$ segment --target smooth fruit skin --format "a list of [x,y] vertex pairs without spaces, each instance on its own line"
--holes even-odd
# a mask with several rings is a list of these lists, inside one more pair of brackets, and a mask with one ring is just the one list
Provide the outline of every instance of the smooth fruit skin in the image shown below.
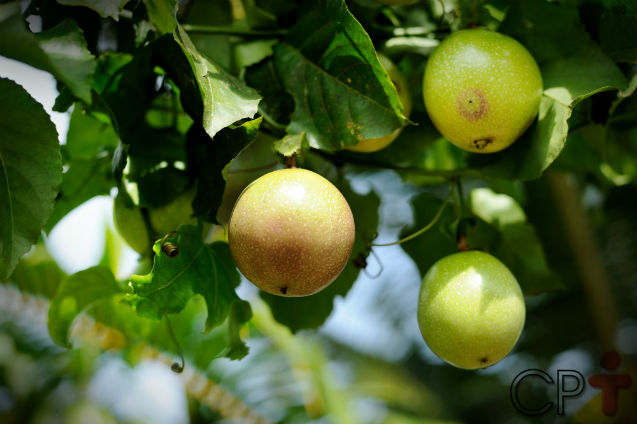
[[271,172],[257,179],[242,192],[233,209],[229,224],[228,239],[231,252],[239,269],[248,280],[266,292],[283,296],[305,296],[318,292],[333,282],[345,266],[350,256],[354,241],[354,220],[348,203],[338,189],[322,176],[308,170],[291,168]]
[[501,360],[512,350],[522,331],[525,319],[525,305],[523,296],[517,280],[505,265],[492,255],[478,251],[467,251],[450,255],[439,260],[430,268],[424,278],[419,297],[418,312],[418,322],[423,338],[434,353],[445,361],[457,367],[467,369],[475,369],[487,367]]
[[[378,59],[383,67],[387,72],[390,79],[394,84],[397,90],[398,96],[403,108],[403,115],[409,117],[412,107],[411,97],[408,88],[407,82],[398,67],[388,58],[382,54],[378,54]],[[349,150],[357,152],[369,153],[378,151],[383,149],[390,145],[398,136],[403,128],[399,128],[391,133],[378,138],[368,139],[361,140],[357,145],[345,147]]]
[[542,93],[542,77],[536,62],[524,46],[508,36],[484,29],[470,29],[456,32],[440,44],[432,54],[426,66],[423,87],[425,105],[432,122],[444,137],[462,149],[477,153],[492,153],[504,149],[513,143],[533,121],[538,112]]

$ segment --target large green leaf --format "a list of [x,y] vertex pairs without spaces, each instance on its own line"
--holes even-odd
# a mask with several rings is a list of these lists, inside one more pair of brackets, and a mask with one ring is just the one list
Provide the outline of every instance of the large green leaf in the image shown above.
[[277,71],[287,92],[291,94],[296,105],[287,131],[293,134],[305,131],[312,147],[335,151],[345,146],[357,144],[361,139],[375,138],[388,134],[405,124],[396,89],[378,60],[372,43],[366,32],[351,14],[342,0],[328,0],[315,3],[315,8],[302,17],[291,30],[284,42],[276,46],[274,57]]
[[129,0],[56,0],[59,4],[71,6],[82,6],[87,7],[96,11],[103,17],[107,18],[110,17],[117,21],[119,20],[119,14]]
[[277,296],[262,292],[261,295],[269,305],[276,320],[287,326],[293,331],[310,328],[315,328],[323,324],[332,311],[335,298],[339,296],[345,296],[356,280],[361,270],[355,265],[354,260],[366,250],[366,242],[362,237],[377,230],[378,222],[378,209],[381,201],[373,191],[365,195],[354,192],[345,179],[341,178],[335,184],[346,198],[354,215],[356,230],[356,237],[351,257],[343,271],[332,284],[320,292],[311,296],[292,298]]
[[52,74],[69,88],[75,96],[87,103],[91,104],[91,88],[93,81],[93,74],[95,67],[95,60],[87,48],[85,39],[82,32],[74,21],[70,19],[65,20],[53,28],[41,32],[35,35],[28,31],[20,12],[19,6],[15,3],[0,5],[0,55],[23,62]]
[[526,134],[511,147],[493,155],[472,155],[468,163],[480,169],[484,175],[504,178],[525,180],[537,178],[558,156],[564,147],[568,133],[568,122],[574,106],[585,98],[601,91],[625,88],[627,81],[617,66],[591,39],[579,20],[576,9],[540,0],[516,1],[511,7],[499,30],[516,38],[526,46],[537,60],[543,76],[544,91],[537,122]]
[[236,303],[247,303],[237,297],[234,289],[238,285],[240,278],[233,261],[227,244],[219,242],[208,245],[204,244],[201,238],[201,228],[196,226],[182,226],[177,234],[166,238],[165,243],[172,243],[178,250],[178,254],[172,257],[163,251],[161,241],[156,242],[154,248],[155,256],[153,268],[148,275],[133,275],[129,284],[133,292],[127,295],[124,301],[134,307],[139,316],[159,320],[166,314],[179,313],[193,296],[199,294],[205,299],[208,315],[205,324],[206,332],[218,326],[230,316],[232,324],[231,329],[237,333],[228,339],[233,343],[231,349],[237,357],[239,352],[246,352],[238,336],[239,327],[250,318],[249,305],[232,305]]
[[[196,92],[197,102],[203,106],[192,118],[203,123],[204,130],[213,138],[217,132],[231,124],[246,118],[251,118],[256,114],[260,97],[256,91],[246,85],[240,80],[226,71],[221,67],[202,56],[197,50],[184,30],[179,25],[174,33],[175,39],[181,48],[190,67],[187,74],[175,75],[176,79],[184,91],[185,99],[194,99]],[[165,55],[166,59],[169,61],[175,57]]]
[[258,118],[238,126],[232,126],[222,129],[212,140],[201,127],[194,125],[188,134],[187,144],[189,169],[198,177],[197,194],[193,202],[193,208],[196,215],[210,222],[217,222],[217,211],[222,201],[228,169],[233,159],[255,139],[262,118]]
[[81,104],[76,104],[70,120],[66,143],[63,147],[63,152],[66,159],[65,166],[59,193],[56,200],[54,209],[47,222],[44,230],[49,231],[69,212],[84,202],[98,195],[108,195],[111,188],[114,184],[111,167],[111,156],[117,145],[118,139],[109,120],[102,115],[100,120],[93,116],[83,109]]
[[70,157],[83,159],[94,158],[95,156],[114,151],[118,144],[118,138],[109,119],[101,114],[91,114],[83,108],[81,104],[76,103],[70,118],[65,147],[66,151]]
[[144,0],[148,14],[151,20],[160,33],[173,33],[177,23],[176,17],[177,5],[177,0]]
[[108,195],[114,183],[113,180],[111,166],[111,159],[107,156],[103,156],[98,158],[82,159],[73,159],[65,164],[66,169],[62,176],[62,181],[60,185],[60,190],[56,199],[54,208],[46,223],[44,230],[48,232],[69,212],[88,200],[99,195]]
[[0,278],[6,278],[13,270],[18,260],[36,241],[53,208],[61,177],[61,157],[56,129],[41,105],[34,100],[21,86],[8,79],[0,79],[0,206],[0,255],[2,259],[0,263]]
[[16,266],[9,280],[13,284],[21,291],[52,299],[57,294],[59,286],[66,279],[67,275],[60,268],[47,251],[44,243],[40,242],[35,245],[28,255],[21,259]]
[[82,311],[95,302],[122,292],[111,271],[107,267],[97,266],[76,273],[68,277],[60,286],[57,294],[51,302],[48,315],[48,324],[49,332],[53,340],[61,346],[70,347],[68,336],[69,330],[73,321]]
[[511,196],[496,193],[486,188],[473,189],[470,198],[471,208],[474,214],[479,217],[477,224],[468,231],[467,242],[471,248],[487,249],[509,267],[519,281],[523,291],[527,295],[564,288],[563,284],[549,269],[543,249],[534,227],[528,223],[525,213],[518,203]]

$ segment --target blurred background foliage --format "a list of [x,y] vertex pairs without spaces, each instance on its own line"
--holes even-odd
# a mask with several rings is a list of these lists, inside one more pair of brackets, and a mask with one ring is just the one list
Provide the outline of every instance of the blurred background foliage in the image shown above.
[[[59,91],[53,110],[70,114],[61,154],[64,171],[58,197],[41,237],[0,286],[0,423],[356,423],[371,424],[452,423],[622,423],[635,422],[637,203],[637,76],[637,6],[629,0],[504,1],[440,0],[393,6],[370,0],[346,1],[338,16],[356,18],[377,50],[394,60],[407,79],[413,106],[409,124],[391,146],[373,155],[339,151],[317,131],[308,133],[301,164],[330,178],[349,199],[359,232],[353,255],[367,251],[372,232],[378,243],[395,241],[426,225],[439,209],[453,180],[459,188],[433,229],[401,246],[375,247],[363,271],[350,264],[335,284],[312,298],[291,300],[260,294],[243,280],[237,288],[238,298],[248,300],[252,313],[233,297],[220,324],[204,335],[209,313],[203,296],[192,296],[177,313],[157,312],[159,320],[148,320],[120,301],[132,274],[152,276],[150,246],[161,234],[148,211],[165,208],[199,182],[192,210],[205,223],[206,243],[225,239],[224,227],[236,195],[252,180],[284,163],[272,142],[284,137],[299,95],[292,81],[282,80],[281,57],[304,62],[279,46],[303,44],[302,27],[294,27],[309,6],[286,0],[106,1],[37,0],[0,5],[0,54],[54,74]],[[422,79],[427,56],[449,32],[481,25],[516,37],[533,53],[543,72],[550,117],[532,126],[510,150],[484,158],[460,151],[441,137],[429,120],[422,99]],[[500,363],[479,372],[459,370],[440,362],[422,341],[416,323],[416,299],[422,276],[436,260],[456,250],[459,232],[470,247],[487,249],[510,267],[520,282],[527,300],[527,322],[515,351]],[[528,368],[542,369],[554,377],[557,369],[576,369],[586,377],[604,371],[598,361],[606,350],[617,350],[623,359],[620,371],[633,375],[632,389],[620,391],[618,416],[601,416],[599,391],[588,386],[582,396],[567,400],[566,415],[523,416],[512,404],[508,394],[513,377]],[[104,230],[102,258],[78,274],[63,267],[47,238],[71,211],[97,196],[115,197],[142,221],[140,256],[131,268],[122,258],[133,254],[110,223],[94,223]],[[201,119],[216,106],[195,83],[192,62],[226,82],[245,81],[245,87],[227,99],[241,113],[222,122]],[[521,393],[533,405],[555,400],[555,385],[528,384]],[[77,48],[72,55],[56,56],[50,40]],[[170,369],[182,353],[186,367],[180,375]],[[244,119],[255,114],[257,97],[261,123]],[[237,281],[230,272],[227,278],[232,294]],[[308,113],[304,121],[316,123],[319,118]],[[173,207],[166,216],[184,215]],[[213,137],[217,147],[204,144]]]

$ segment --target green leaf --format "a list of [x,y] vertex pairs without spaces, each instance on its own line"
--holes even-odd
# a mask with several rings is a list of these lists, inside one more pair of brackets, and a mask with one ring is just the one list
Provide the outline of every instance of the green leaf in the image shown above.
[[0,234],[0,280],[10,275],[19,259],[37,240],[42,229],[53,209],[54,200],[58,192],[61,176],[61,158],[56,129],[41,105],[32,98],[21,86],[10,80],[2,78],[0,82],[0,157]]
[[69,330],[73,321],[82,311],[95,302],[122,292],[111,271],[107,267],[97,266],[76,273],[68,277],[61,285],[56,296],[51,302],[48,315],[48,324],[49,332],[53,340],[58,344],[65,347],[71,347],[68,338]]
[[42,296],[48,299],[52,299],[56,294],[61,283],[66,279],[67,275],[62,271],[58,265],[51,257],[43,243],[37,243],[31,251],[23,258],[19,261],[10,277],[9,281],[23,292]]
[[112,173],[110,157],[106,156],[96,158],[76,159],[70,160],[65,166],[67,168],[63,174],[59,192],[53,210],[46,223],[44,230],[48,232],[68,213],[83,203],[98,195],[108,195],[114,184]]
[[484,176],[528,180],[538,178],[542,173],[558,156],[565,145],[568,133],[568,121],[576,104],[589,96],[602,91],[625,88],[627,81],[617,66],[590,38],[578,17],[576,9],[539,0],[515,2],[508,11],[507,16],[499,30],[517,39],[528,48],[538,62],[543,76],[544,91],[537,122],[518,140],[509,148],[493,155],[472,155],[467,159],[470,165],[479,169]]
[[84,110],[81,104],[76,103],[70,118],[65,147],[66,151],[71,157],[85,159],[92,158],[105,152],[114,151],[118,144],[118,138],[108,117],[91,114]]
[[563,284],[550,270],[541,244],[533,226],[527,222],[526,214],[517,202],[510,196],[496,193],[486,188],[478,188],[471,191],[471,207],[474,214],[480,218],[475,226],[468,231],[467,240],[469,247],[486,249],[496,256],[511,270],[518,280],[524,293],[528,295],[564,288]]
[[246,85],[240,80],[227,72],[221,67],[200,55],[184,30],[179,25],[175,32],[175,39],[181,48],[190,67],[188,75],[175,75],[181,88],[192,90],[190,94],[184,93],[184,96],[193,96],[195,89],[202,104],[202,110],[194,115],[190,113],[196,121],[201,121],[206,132],[211,138],[222,129],[243,119],[251,118],[256,114],[260,97],[256,91]]
[[20,10],[16,2],[0,5],[0,55],[14,59],[50,73],[63,83],[79,98],[87,104],[91,104],[91,88],[93,81],[93,74],[95,67],[95,59],[88,50],[82,31],[73,20],[69,19],[63,21],[55,27],[39,33],[35,35],[28,31],[25,23],[20,14]]
[[222,130],[211,140],[208,134],[199,125],[193,125],[187,137],[188,167],[198,178],[197,194],[193,202],[193,209],[196,215],[210,222],[217,222],[216,214],[223,198],[228,169],[233,159],[253,141],[257,134],[262,119],[261,117],[238,126],[231,126]]
[[363,195],[354,192],[345,179],[341,178],[335,183],[347,200],[353,213],[357,234],[350,259],[343,271],[331,285],[318,293],[311,296],[292,298],[277,296],[263,292],[259,293],[269,305],[276,320],[287,326],[293,331],[297,331],[301,329],[316,328],[323,324],[332,311],[335,298],[339,296],[344,297],[353,285],[361,270],[355,266],[353,262],[359,255],[366,250],[366,241],[360,236],[376,231],[378,224],[378,209],[380,205],[380,198],[373,192]]
[[274,151],[280,154],[285,157],[290,157],[294,155],[300,155],[309,149],[308,142],[304,131],[299,134],[287,135],[283,138],[273,143],[273,147]]
[[118,143],[118,139],[108,117],[96,112],[90,114],[77,102],[70,118],[66,144],[62,148],[66,158],[65,169],[54,209],[45,226],[45,231],[49,231],[69,212],[86,201],[98,195],[108,195],[114,183],[111,171],[111,155]]
[[400,103],[394,86],[379,62],[371,40],[362,27],[351,14],[342,0],[326,0],[315,4],[315,8],[301,18],[290,31],[284,42],[276,46],[274,57],[277,72],[287,92],[291,94],[296,105],[287,132],[293,134],[306,131],[310,146],[328,150],[338,150],[344,146],[355,145],[362,139],[375,138],[391,133],[405,124]]
[[[178,255],[170,257],[162,251],[161,241],[157,241],[154,246],[155,257],[153,268],[148,275],[133,275],[129,284],[133,291],[125,297],[124,301],[134,307],[139,316],[157,320],[170,313],[179,313],[191,298],[197,294],[201,295],[205,300],[208,312],[205,327],[207,332],[224,322],[231,312],[233,303],[242,301],[237,296],[234,290],[240,279],[226,243],[218,242],[208,245],[202,243],[201,228],[196,226],[182,226],[176,235],[166,238],[165,243],[171,243],[178,248]],[[233,312],[232,322],[234,331],[238,334],[239,326],[248,314],[245,310],[246,306],[235,306],[238,310]],[[233,350],[237,352],[236,342],[233,338]]]
[[242,300],[235,300],[231,305],[228,321],[228,326],[227,341],[228,347],[224,355],[231,359],[240,359],[244,357],[248,354],[248,349],[244,342],[240,339],[240,329],[252,318],[252,311],[249,303]]
[[119,14],[129,0],[56,0],[59,4],[71,6],[83,6],[94,10],[99,13],[102,17],[106,18],[110,17],[117,21],[119,20]]
[[519,204],[511,196],[496,193],[489,188],[477,188],[471,191],[470,198],[470,203],[472,212],[487,222],[501,227],[502,226],[526,222],[526,214]]
[[177,0],[144,0],[149,17],[160,33],[173,33],[177,23],[176,18],[177,4]]
[[291,115],[294,109],[294,101],[290,95],[286,92],[280,77],[279,77],[274,63],[274,59],[271,58],[247,68],[245,78],[247,83],[252,87],[256,88],[263,98],[259,104],[259,112],[268,123],[282,130],[289,124]]
[[476,225],[468,232],[467,239],[470,248],[485,249],[502,261],[516,277],[525,295],[532,295],[548,291],[561,290],[566,286],[549,269],[543,249],[534,227],[527,223],[518,223],[500,227],[489,224],[478,218]]

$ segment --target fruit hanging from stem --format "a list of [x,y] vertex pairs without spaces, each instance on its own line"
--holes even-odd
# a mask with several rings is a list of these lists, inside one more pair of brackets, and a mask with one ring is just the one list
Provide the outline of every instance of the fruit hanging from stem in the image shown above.
[[538,112],[542,93],[542,76],[534,59],[525,47],[511,37],[484,29],[469,29],[456,32],[443,41],[431,55],[426,66],[423,84],[424,102],[431,120],[443,136],[460,148],[475,153],[491,153],[499,151],[511,145],[533,121]]
[[523,295],[516,279],[506,266],[495,257],[484,252],[472,250],[449,255],[436,262],[425,275],[421,288],[417,313],[420,330],[424,339],[433,352],[443,360],[457,367],[467,369],[475,369],[487,367],[503,359],[512,349],[521,335],[525,320],[525,305]]
[[296,168],[289,168],[271,172],[257,179],[244,190],[237,200],[230,218],[228,236],[230,250],[238,268],[248,280],[266,292],[282,296],[307,296],[322,290],[334,281],[344,268],[351,254],[355,236],[353,216],[347,201],[336,187],[322,176],[307,170]]

